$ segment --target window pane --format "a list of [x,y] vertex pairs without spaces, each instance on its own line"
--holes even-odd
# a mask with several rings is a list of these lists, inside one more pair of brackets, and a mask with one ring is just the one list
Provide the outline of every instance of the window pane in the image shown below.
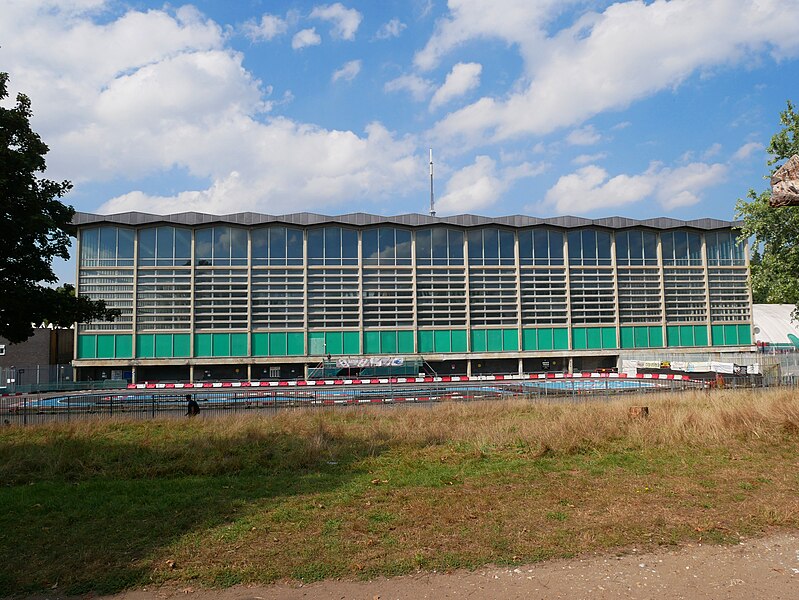
[[444,228],[439,227],[432,229],[432,246],[433,264],[440,265],[444,265],[448,263],[448,251],[447,230]]
[[287,255],[289,264],[301,264],[303,256],[303,237],[302,230],[293,228],[287,228]]
[[117,228],[113,227],[101,227],[99,234],[99,258],[102,264],[107,264],[116,261]]
[[454,265],[463,264],[463,246],[464,242],[463,231],[452,229],[448,231],[449,255],[449,264]]
[[248,233],[246,229],[233,228],[229,228],[230,234],[231,258],[232,259],[231,264],[238,265],[246,265],[247,261],[247,247]]
[[610,265],[611,253],[611,236],[609,231],[598,230],[594,233],[596,234],[597,248],[597,254],[600,265]]
[[573,230],[568,232],[569,258],[570,262],[574,264],[582,264],[582,232]]
[[155,257],[155,246],[156,228],[147,228],[139,230],[138,237],[138,249],[139,261],[151,265]]
[[635,265],[641,265],[643,258],[643,246],[642,231],[628,231],[629,239],[629,255],[631,260],[630,264]]
[[432,248],[431,239],[432,236],[430,228],[426,230],[420,230],[416,232],[416,259],[418,264],[430,264],[431,258],[431,246]]
[[582,248],[583,264],[595,264],[596,260],[596,237],[597,235],[595,230],[589,230],[587,229],[582,231]]
[[269,236],[269,254],[270,264],[285,264],[286,252],[286,228],[281,226],[270,227]]
[[519,255],[521,264],[532,264],[534,256],[534,244],[535,230],[529,230],[525,231],[519,231]]
[[501,264],[507,264],[511,265],[515,263],[515,245],[514,234],[512,231],[504,230],[499,230],[499,249]]
[[379,250],[380,262],[384,264],[395,264],[395,259],[396,255],[395,248],[394,229],[382,227],[378,229],[379,243]]
[[646,264],[657,264],[657,238],[655,233],[651,231],[643,231],[642,238],[643,236],[643,247],[644,257]]
[[661,234],[661,243],[662,247],[663,259],[664,263],[673,263],[674,257],[674,236],[673,232],[667,232]]
[[269,228],[260,228],[252,231],[252,254],[253,260],[257,260],[263,264],[268,257],[269,233]]
[[183,266],[190,264],[191,254],[191,230],[185,229],[177,228],[174,230],[175,242],[174,246],[175,250],[175,264]]
[[163,226],[156,229],[156,237],[157,241],[156,246],[156,256],[158,265],[170,265],[173,263],[174,249],[174,231],[172,227]]
[[132,261],[134,250],[134,236],[135,232],[133,229],[119,228],[118,231],[118,259],[120,259],[119,264],[123,264],[132,265]]
[[563,232],[551,230],[548,232],[549,242],[549,253],[551,260],[551,264],[563,264]]
[[308,231],[307,245],[307,249],[309,261],[310,264],[321,264],[324,257],[324,250],[325,230],[321,228],[317,229],[312,229]]
[[630,252],[629,249],[629,242],[630,232],[624,231],[626,232],[617,232],[615,237],[616,249],[616,257],[619,265],[628,265]]
[[397,264],[410,264],[411,254],[411,232],[408,230],[398,229],[395,231],[396,241],[396,250]]
[[499,256],[499,231],[494,228],[487,228],[483,230],[483,246],[484,264],[489,265],[497,265]]
[[378,264],[378,256],[379,252],[378,247],[378,229],[367,229],[362,231],[362,255],[365,264]]
[[341,239],[343,264],[349,264],[353,265],[357,264],[358,254],[358,232],[354,229],[341,229]]
[[688,254],[692,264],[701,264],[702,258],[702,253],[701,236],[697,233],[688,233],[687,238]]
[[341,254],[341,238],[342,230],[338,227],[325,227],[324,232],[325,240],[324,244],[325,260],[325,264],[340,264]]
[[213,251],[213,228],[204,228],[196,231],[195,236],[195,258],[198,265],[210,265]]
[[674,232],[674,245],[675,259],[678,264],[686,264],[685,262],[688,256],[687,236],[685,231]]
[[472,229],[467,232],[469,263],[472,264],[483,264],[483,231],[479,229]]

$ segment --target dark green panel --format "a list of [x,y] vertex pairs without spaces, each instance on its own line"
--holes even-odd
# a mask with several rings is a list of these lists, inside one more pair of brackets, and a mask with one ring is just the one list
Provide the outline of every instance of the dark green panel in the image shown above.
[[140,358],[150,358],[154,357],[154,334],[140,334],[136,336],[136,356]]
[[468,349],[467,344],[467,330],[453,330],[451,333],[451,352],[467,352]]
[[471,330],[471,348],[473,352],[485,352],[487,349],[487,334],[486,330]]
[[231,355],[231,337],[229,333],[212,333],[212,356],[217,357],[226,357]]
[[398,331],[398,352],[402,354],[410,354],[414,353],[414,348],[413,343],[414,339],[414,335],[413,331]]
[[247,337],[247,333],[232,333],[230,336],[230,355],[239,357],[248,356]]
[[711,325],[711,336],[713,346],[719,346],[725,344],[724,335],[724,327],[721,325]]
[[487,348],[489,352],[501,352],[503,349],[503,334],[502,330],[491,329],[487,331]]
[[428,330],[423,331],[419,330],[418,333],[418,344],[420,353],[430,352],[434,352],[434,339],[433,332]]
[[252,333],[252,356],[269,356],[269,333]]
[[380,331],[380,352],[383,354],[393,354],[397,353],[397,331]]
[[524,329],[522,333],[522,342],[523,350],[538,350],[538,344],[537,331],[534,329]]
[[189,357],[191,349],[190,346],[190,334],[173,334],[173,357]]
[[200,357],[208,357],[212,356],[213,352],[212,334],[202,333],[204,334],[195,334],[195,356]]
[[271,332],[269,335],[269,356],[286,356],[287,352],[287,334],[284,332]]
[[[551,350],[555,348],[555,341],[554,337],[555,331],[551,328],[542,328],[537,331],[537,345],[539,350]],[[564,343],[568,344],[568,338]]]
[[751,337],[751,327],[748,325],[738,325],[738,344],[742,345],[752,344]]
[[115,358],[133,358],[133,348],[132,350],[133,342],[133,338],[132,334],[117,334],[115,337]]
[[97,335],[89,335],[83,334],[78,336],[78,358],[96,358],[97,354]]
[[355,331],[348,331],[343,333],[343,353],[349,355],[360,355],[361,351],[359,337],[359,333]]
[[587,328],[587,347],[590,349],[602,349],[602,339],[603,337],[601,328]]
[[586,328],[572,328],[572,345],[573,349],[588,349],[587,332]]
[[601,329],[601,340],[602,348],[607,349],[614,349],[618,347],[616,336],[616,327],[605,327]]
[[155,334],[155,357],[160,358],[171,358],[173,354],[173,340],[171,334]]
[[708,340],[707,327],[703,325],[701,326],[694,326],[694,340],[696,346],[708,346]]
[[[553,330],[553,350],[567,350],[569,347],[569,334],[567,328],[557,328]],[[540,336],[539,339],[540,342]]]
[[447,330],[438,330],[434,332],[434,340],[435,352],[440,353],[446,353],[451,352],[451,331]]
[[335,355],[340,355],[344,353],[343,336],[343,332],[338,331],[336,332],[325,332],[325,338],[326,348],[325,350],[326,354]]
[[663,331],[662,327],[658,326],[649,327],[649,343],[651,347],[663,347]]
[[649,335],[649,329],[650,328],[646,327],[639,326],[634,328],[635,347],[640,348],[645,348],[650,346]]
[[635,333],[633,327],[620,327],[621,344],[621,348],[635,348]]
[[738,325],[724,325],[724,336],[726,345],[739,345],[738,332]]
[[97,335],[97,358],[114,358],[115,346],[115,339],[114,335]]
[[380,354],[380,331],[365,331],[364,334],[364,354]]
[[503,350],[508,351],[518,351],[518,329],[504,329],[503,332]]
[[300,356],[305,353],[304,346],[304,336],[302,332],[287,332],[287,354],[291,356]]
[[694,326],[689,326],[684,325],[680,327],[680,346],[695,346],[694,337]]
[[679,326],[667,326],[666,330],[667,334],[667,346],[681,346],[680,335],[680,330]]

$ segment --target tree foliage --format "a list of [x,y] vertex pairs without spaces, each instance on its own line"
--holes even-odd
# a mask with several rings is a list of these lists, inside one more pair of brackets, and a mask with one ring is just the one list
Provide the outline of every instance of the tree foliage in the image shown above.
[[[771,191],[767,190],[760,193],[750,190],[746,199],[739,199],[736,208],[737,216],[743,220],[741,238],[753,240],[751,274],[754,302],[799,304],[799,207],[792,206],[777,208],[769,207]],[[769,176],[779,167],[779,163],[799,153],[799,114],[792,103],[788,100],[786,110],[779,115],[782,129],[773,136],[767,149],[771,156],[767,165],[772,166]]]
[[[13,343],[24,341],[33,334],[32,324],[47,322],[64,327],[78,321],[115,318],[119,311],[107,309],[104,302],[76,296],[71,285],[55,289],[45,285],[58,282],[51,265],[55,257],[69,259],[71,222],[75,209],[59,201],[71,188],[70,181],[56,182],[38,176],[46,169],[45,155],[50,149],[30,127],[31,101],[23,94],[17,94],[15,106],[8,108],[0,105],[0,335]],[[0,73],[0,103],[7,98],[8,73]]]

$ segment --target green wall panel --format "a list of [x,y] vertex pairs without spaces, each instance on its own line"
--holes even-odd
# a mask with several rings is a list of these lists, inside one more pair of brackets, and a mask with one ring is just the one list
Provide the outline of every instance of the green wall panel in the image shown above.
[[491,329],[487,331],[487,347],[489,352],[499,352],[503,351],[503,334],[502,330]]
[[195,356],[200,357],[209,357],[213,355],[213,347],[212,334],[195,334]]
[[190,342],[190,334],[173,334],[173,357],[181,357],[179,358],[189,357],[191,353]]
[[287,332],[287,354],[291,356],[300,356],[305,354],[304,341],[304,334],[301,332]]
[[614,349],[618,347],[616,335],[616,327],[605,327],[601,329],[601,340],[602,348],[607,349]]
[[230,333],[230,355],[232,356],[243,357],[248,355],[247,338],[247,333]]
[[434,340],[433,331],[423,330],[425,331],[418,331],[418,344],[420,353],[430,352],[434,352]]
[[344,353],[343,332],[339,331],[333,331],[329,332],[325,332],[325,344],[326,342],[325,353],[332,355],[340,355]]
[[620,342],[621,348],[635,348],[635,336],[634,327],[621,327],[620,332]]
[[704,325],[694,326],[694,344],[697,346],[709,346],[708,332],[708,328]]
[[117,334],[115,337],[115,358],[133,358],[133,338],[132,334]]
[[451,330],[438,330],[434,332],[434,342],[435,352],[442,353],[446,353],[451,352]]
[[413,331],[399,331],[397,341],[398,349],[398,353],[405,354],[410,354],[414,353],[414,335]]
[[537,329],[537,350],[548,351],[554,349],[555,345],[554,337],[555,331],[550,328]]
[[488,347],[487,342],[487,330],[472,330],[471,333],[472,343],[471,348],[472,352],[486,352]]
[[154,357],[154,334],[140,334],[136,336],[136,356],[140,358],[150,358]]
[[343,332],[343,353],[349,355],[361,355],[361,350],[359,336],[359,332],[355,331]]
[[603,333],[602,329],[596,328],[587,328],[587,344],[589,349],[601,349],[603,340]]
[[572,349],[588,349],[587,332],[586,328],[572,328]]
[[115,340],[114,335],[97,335],[97,358],[114,358],[115,354]]
[[308,341],[309,355],[316,356],[320,356],[325,354],[325,334],[322,332],[308,332]]
[[567,350],[569,347],[569,337],[567,328],[554,328],[553,331],[553,350]]
[[649,338],[649,334],[648,327],[634,327],[634,339],[635,347],[640,348],[650,347]]
[[743,345],[752,344],[751,333],[751,327],[748,325],[738,325],[738,336],[739,344]]
[[658,326],[649,327],[649,342],[651,347],[664,347],[663,338],[663,331],[662,327]]
[[380,331],[366,331],[364,334],[364,354],[381,354]]
[[695,326],[688,325],[684,326],[680,326],[680,345],[685,346],[695,346]]
[[78,358],[96,358],[97,349],[96,348],[97,341],[95,335],[87,335],[83,334],[78,336]]
[[270,356],[285,356],[287,353],[287,334],[284,332],[270,332],[269,334],[268,351]]
[[380,331],[380,345],[381,353],[386,354],[397,354],[397,331]]
[[503,332],[503,349],[506,351],[518,351],[519,347],[518,341],[519,341],[517,329],[504,329]]
[[160,358],[171,358],[173,354],[173,340],[171,334],[155,334],[155,357]]
[[662,328],[657,326],[631,326],[620,328],[621,344],[621,348],[633,348],[662,347],[663,343]]
[[230,333],[212,333],[212,357],[226,357],[231,355],[230,340]]
[[269,356],[269,333],[265,333],[252,333],[252,356]]
[[523,329],[522,334],[522,346],[523,350],[534,350],[538,349],[538,342],[537,331],[534,329]]
[[451,352],[467,352],[468,348],[467,343],[467,330],[451,330]]

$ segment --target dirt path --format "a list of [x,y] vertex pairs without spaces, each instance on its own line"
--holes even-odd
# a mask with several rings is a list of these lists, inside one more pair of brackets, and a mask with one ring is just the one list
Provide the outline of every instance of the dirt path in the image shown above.
[[[560,599],[655,599],[796,600],[799,596],[799,533],[778,533],[765,538],[748,540],[731,547],[708,546],[702,544],[648,554],[640,554],[633,549],[623,556],[600,556],[569,560],[560,560],[513,568],[484,568],[472,572],[428,573],[362,582],[340,581],[325,581],[307,585],[239,586],[224,590],[207,590],[179,588],[134,591],[107,597],[101,600],[140,600],[184,598],[190,600],[276,600],[316,599],[325,600],[358,599],[374,600],[415,599]],[[53,600],[61,597],[54,595],[39,598]]]

